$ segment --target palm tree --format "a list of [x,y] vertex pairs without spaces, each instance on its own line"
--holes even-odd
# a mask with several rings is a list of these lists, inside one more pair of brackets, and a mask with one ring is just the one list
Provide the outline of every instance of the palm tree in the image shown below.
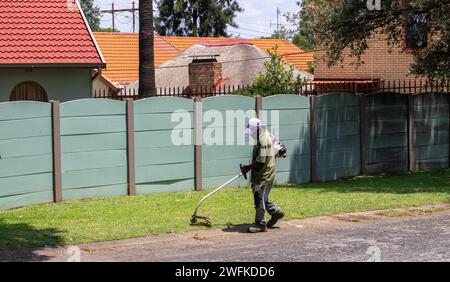
[[139,96],[142,98],[156,95],[155,75],[154,60],[154,37],[153,14],[153,0],[140,0],[139,3]]

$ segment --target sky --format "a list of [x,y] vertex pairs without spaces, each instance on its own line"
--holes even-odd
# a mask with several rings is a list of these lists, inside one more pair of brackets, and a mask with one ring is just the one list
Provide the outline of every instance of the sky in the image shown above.
[[[280,20],[280,24],[288,24],[283,16],[283,13],[290,12],[295,12],[299,9],[296,4],[297,0],[237,0],[244,11],[238,14],[235,20],[239,27],[240,28],[229,28],[228,31],[233,37],[254,38],[265,36],[270,36],[276,28],[277,14],[277,7],[281,10]],[[94,0],[95,4],[102,10],[110,10],[113,1],[115,5],[115,9],[126,8],[131,8],[133,0]],[[132,32],[132,13],[117,13],[115,19],[116,27],[123,32]],[[111,14],[103,14],[101,21],[101,27],[112,27],[112,21]],[[137,6],[138,0],[136,0],[136,8]],[[136,22],[138,19],[136,14],[136,16]],[[270,26],[272,22],[272,28]]]

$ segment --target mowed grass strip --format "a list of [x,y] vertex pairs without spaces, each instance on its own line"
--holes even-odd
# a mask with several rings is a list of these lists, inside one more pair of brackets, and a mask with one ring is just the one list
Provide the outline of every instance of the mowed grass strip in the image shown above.
[[[197,202],[210,190],[202,192],[163,193],[150,195],[113,197],[71,201],[55,204],[36,205],[17,209],[0,211],[0,250],[26,247],[55,246],[139,237],[148,235],[204,229],[207,227],[190,225],[190,219]],[[446,202],[450,201],[450,170],[439,170],[441,171],[408,173],[394,176],[362,176],[326,183],[295,184],[275,187],[270,197],[286,211],[286,219],[301,218],[358,211],[416,206]],[[214,228],[221,228],[231,224],[240,224],[251,223],[254,217],[253,198],[250,188],[233,189],[227,188],[214,195],[203,204],[199,213],[212,216]]]

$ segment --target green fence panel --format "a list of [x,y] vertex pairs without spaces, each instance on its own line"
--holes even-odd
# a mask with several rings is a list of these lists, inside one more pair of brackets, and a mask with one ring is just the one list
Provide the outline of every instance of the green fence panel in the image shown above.
[[317,144],[317,177],[319,181],[331,181],[339,178],[357,175],[360,173],[360,140],[359,107],[359,96],[347,93],[331,93],[317,97],[316,114],[316,118],[317,124],[316,128]]
[[282,143],[286,145],[288,152],[288,157],[284,159],[277,159],[277,183],[281,184],[289,182],[294,183],[304,183],[310,181],[310,165],[311,155],[310,132],[310,99],[302,96],[285,94],[282,94],[263,98],[263,107],[269,129],[275,134],[278,133],[278,138]]
[[194,136],[193,127],[193,100],[189,99],[174,97],[154,97],[137,101],[135,101],[135,132],[136,168],[137,194],[145,194],[161,192],[182,191],[194,190],[194,151],[193,140]]
[[82,99],[61,104],[61,139],[62,161],[62,194],[64,200],[69,199],[87,198],[97,196],[127,195],[127,164],[126,107],[125,102],[105,99]]
[[[240,164],[249,164],[251,161],[251,156],[253,147],[249,137],[244,135],[245,125],[248,119],[255,117],[255,98],[242,96],[227,95],[207,98],[202,101],[203,117],[203,132],[202,163],[203,187],[217,187],[238,174]],[[239,187],[247,186],[249,182],[241,178],[229,185]]]
[[53,201],[53,171],[52,148],[51,105],[48,103],[30,102],[8,102],[0,104],[0,208],[13,208],[33,204],[44,203]]
[[366,110],[365,114],[366,124],[366,162],[368,173],[384,173],[404,171],[407,170],[407,104],[408,100],[407,95],[392,93],[379,93],[366,96]]
[[414,124],[414,129],[413,133],[414,139],[414,149],[415,169],[422,170],[444,168],[449,167],[449,94],[441,93],[425,93],[414,96],[413,110]]

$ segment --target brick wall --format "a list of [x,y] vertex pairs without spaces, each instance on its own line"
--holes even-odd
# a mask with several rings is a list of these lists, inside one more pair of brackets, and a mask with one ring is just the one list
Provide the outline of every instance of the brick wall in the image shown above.
[[[388,46],[385,35],[378,34],[368,40],[369,47],[363,55],[362,60],[366,63],[358,67],[349,63],[355,62],[355,58],[347,58],[348,51],[344,51],[345,57],[343,63],[329,68],[323,59],[325,55],[325,51],[317,51],[315,54],[316,65],[315,70],[315,79],[331,79],[335,78],[354,79],[374,79],[395,80],[414,79],[415,75],[409,75],[410,71],[410,66],[413,62],[413,56],[411,52],[403,51],[402,43],[398,46]],[[391,53],[388,52],[391,48]]]
[[222,79],[222,64],[218,62],[194,62],[189,65],[189,85],[192,90],[198,89],[199,90],[203,88],[208,90],[213,89],[216,84]]

